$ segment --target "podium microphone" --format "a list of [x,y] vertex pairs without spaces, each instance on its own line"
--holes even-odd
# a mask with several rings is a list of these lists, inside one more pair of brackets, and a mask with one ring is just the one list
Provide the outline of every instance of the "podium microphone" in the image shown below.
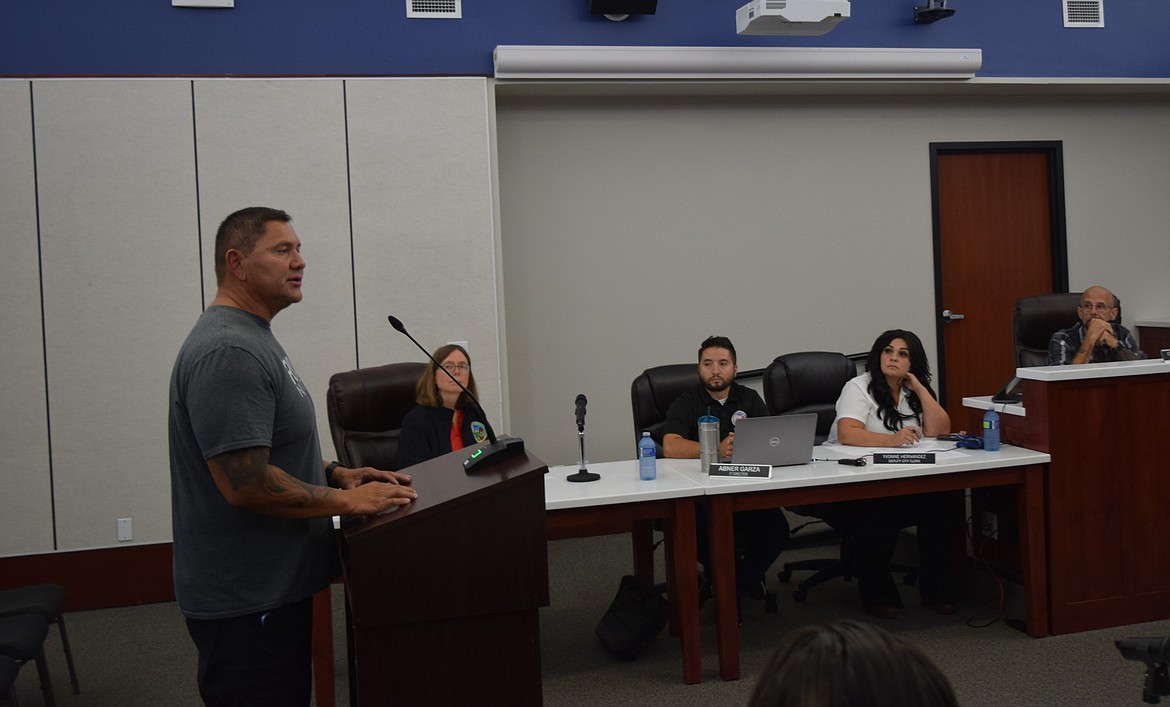
[[483,418],[488,436],[489,444],[474,451],[463,463],[466,472],[470,473],[512,457],[524,451],[524,439],[517,437],[506,437],[502,440],[498,440],[491,426],[487,422],[487,416],[477,398],[433,357],[406,329],[401,320],[390,314],[387,319],[393,328],[406,336],[445,374],[465,393],[474,404],[476,409]]

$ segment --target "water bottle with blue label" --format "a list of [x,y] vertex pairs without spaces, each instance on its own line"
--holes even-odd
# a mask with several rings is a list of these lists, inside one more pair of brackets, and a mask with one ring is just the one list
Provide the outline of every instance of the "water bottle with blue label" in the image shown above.
[[656,444],[648,431],[644,431],[638,443],[639,455],[639,476],[641,480],[656,480]]
[[983,418],[983,446],[986,451],[999,451],[1001,446],[1000,439],[1000,418],[997,412],[993,409],[989,409],[985,414]]

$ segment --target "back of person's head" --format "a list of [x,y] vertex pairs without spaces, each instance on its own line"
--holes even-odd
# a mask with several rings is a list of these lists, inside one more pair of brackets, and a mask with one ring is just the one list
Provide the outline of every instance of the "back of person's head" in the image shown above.
[[907,642],[874,625],[848,620],[803,627],[788,634],[775,652],[756,685],[748,707],[957,707],[958,702],[947,679],[925,654]]
[[247,254],[251,253],[257,242],[266,232],[267,223],[274,221],[286,223],[291,222],[291,217],[282,210],[266,207],[248,207],[232,213],[222,221],[217,231],[215,243],[214,262],[217,284],[223,284],[226,273],[226,254],[228,250],[235,249]]
[[703,352],[710,348],[723,348],[729,351],[733,365],[737,363],[737,357],[735,348],[731,341],[728,337],[712,335],[703,341],[699,349],[697,358],[701,363],[703,356]]

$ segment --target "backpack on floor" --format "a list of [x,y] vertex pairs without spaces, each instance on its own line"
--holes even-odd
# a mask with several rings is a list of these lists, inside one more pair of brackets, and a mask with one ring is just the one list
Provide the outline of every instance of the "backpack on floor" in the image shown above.
[[632,575],[624,575],[619,588],[609,608],[598,624],[595,631],[604,649],[616,658],[626,661],[632,661],[643,651],[664,628],[668,620],[669,604],[657,588],[644,584]]

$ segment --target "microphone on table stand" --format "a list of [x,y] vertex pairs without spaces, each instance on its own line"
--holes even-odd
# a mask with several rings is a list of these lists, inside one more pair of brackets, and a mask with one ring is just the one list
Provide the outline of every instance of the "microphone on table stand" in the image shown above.
[[601,478],[599,474],[587,471],[585,462],[584,439],[584,420],[586,413],[586,408],[587,400],[585,394],[579,394],[576,398],[576,421],[578,428],[580,452],[580,464],[579,471],[565,478],[570,482],[584,482],[595,481]]
[[465,471],[470,473],[512,457],[524,451],[524,441],[518,437],[505,437],[502,441],[497,438],[478,399],[448,371],[410,334],[400,320],[389,314],[388,320],[392,327],[406,336],[445,374],[465,393],[474,404],[476,409],[483,418],[488,436],[489,444],[476,450],[463,463]]
[[586,415],[586,410],[587,400],[585,394],[579,394],[576,398],[575,402],[576,408],[576,423],[580,432],[583,432],[584,428],[584,419]]

